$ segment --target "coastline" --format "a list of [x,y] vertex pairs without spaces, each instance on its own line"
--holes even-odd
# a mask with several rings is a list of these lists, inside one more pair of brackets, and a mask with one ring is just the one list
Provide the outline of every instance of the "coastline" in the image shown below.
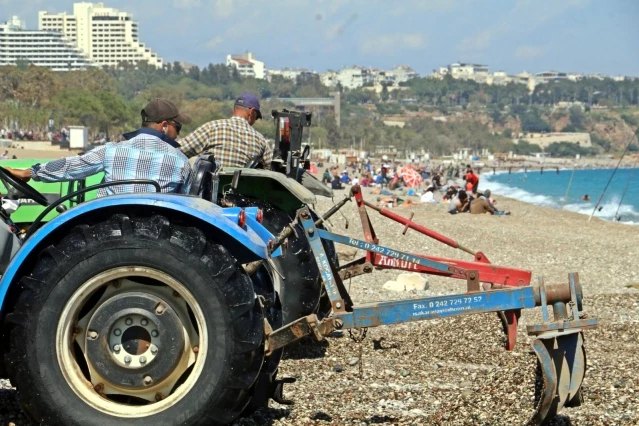
[[[490,189],[493,193],[504,197],[515,198],[530,205],[543,206],[562,211],[571,211],[589,217],[596,207],[600,193],[594,194],[590,200],[583,201],[572,197],[567,202],[564,198],[565,194],[551,194],[551,191],[543,191],[543,193],[526,188],[519,183],[513,182],[493,181],[494,176],[503,176],[506,172],[498,172],[494,174],[492,172],[482,173],[480,183],[483,189]],[[636,204],[636,196],[634,203],[627,201],[619,212],[622,219],[618,221],[613,220],[618,209],[622,206],[618,198],[613,195],[603,199],[593,218],[629,226],[639,225],[639,208]],[[575,169],[559,169],[563,172],[582,171],[594,169],[573,168]],[[520,175],[526,172],[523,169],[512,171],[511,175]],[[636,170],[636,167],[619,167],[618,171]],[[595,170],[609,170],[611,174],[615,168],[604,168]]]

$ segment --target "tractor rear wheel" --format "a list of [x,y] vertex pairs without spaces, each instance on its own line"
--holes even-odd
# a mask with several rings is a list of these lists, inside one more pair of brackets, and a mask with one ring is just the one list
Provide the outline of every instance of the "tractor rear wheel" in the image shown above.
[[9,316],[10,350],[6,358],[11,380],[16,387],[24,411],[37,423],[81,426],[112,424],[135,425],[219,425],[233,422],[250,402],[253,387],[264,360],[264,317],[249,277],[225,248],[208,239],[199,228],[172,223],[164,216],[142,217],[118,215],[98,224],[77,226],[58,243],[43,250],[33,268],[21,281],[22,288],[13,312]]
[[[288,324],[302,317],[315,313],[322,317],[327,315],[330,310],[330,302],[326,303],[327,297],[322,298],[323,288],[320,273],[314,258],[313,253],[301,225],[297,224],[295,228],[297,235],[289,236],[287,248],[282,248],[284,256],[273,258],[275,287],[279,295],[282,307],[282,324]],[[237,197],[237,199],[230,199],[239,207],[257,206],[263,211],[263,226],[276,236],[296,218],[291,214],[273,207],[268,201],[252,199],[244,197]],[[337,256],[333,241],[323,240],[324,249],[329,257],[337,264]],[[312,211],[314,221],[318,216]]]

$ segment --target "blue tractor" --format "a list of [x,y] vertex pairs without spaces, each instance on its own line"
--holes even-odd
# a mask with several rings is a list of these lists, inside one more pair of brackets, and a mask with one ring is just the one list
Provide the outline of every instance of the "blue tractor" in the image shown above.
[[[0,278],[1,377],[9,377],[24,411],[36,423],[51,425],[225,425],[273,400],[286,404],[281,387],[292,379],[276,378],[283,348],[307,336],[320,340],[341,329],[354,330],[362,339],[370,327],[485,312],[507,313],[504,330],[513,345],[520,310],[541,307],[543,322],[526,326],[539,364],[534,407],[530,424],[541,425],[552,419],[563,407],[583,404],[582,384],[587,369],[583,332],[598,325],[596,319],[583,313],[583,293],[577,274],[571,274],[567,283],[530,286],[530,282],[511,283],[509,272],[488,262],[479,251],[474,262],[463,262],[408,253],[379,245],[366,211],[359,186],[320,218],[309,209],[313,197],[304,198],[304,172],[308,151],[287,151],[286,138],[280,144],[283,173],[246,169],[217,173],[214,160],[204,156],[195,163],[195,175],[189,195],[163,194],[155,181],[133,180],[97,184],[74,191],[50,204],[44,196],[0,167],[0,181],[45,207],[25,233],[10,220],[16,204],[3,202],[0,211]],[[407,268],[467,281],[467,291],[463,294],[357,304],[351,298],[343,279],[373,271],[373,265],[387,265],[389,259],[396,269]],[[325,221],[355,198],[367,240],[334,234],[322,227]],[[84,202],[81,195],[101,187],[126,184],[155,186],[156,192],[115,195]],[[366,251],[367,257],[339,266],[334,256],[334,242]],[[282,260],[282,247],[292,240],[309,249],[307,266],[297,257],[290,257],[290,268]],[[267,226],[261,223],[268,214],[254,205],[267,198],[269,209],[287,212]],[[293,278],[312,264],[320,286]],[[284,134],[293,132],[286,120],[279,120]],[[42,222],[54,209],[61,214],[47,223]],[[294,299],[309,302],[295,312]],[[62,206],[72,198],[77,205],[67,210]],[[417,228],[410,220],[403,220],[407,227]],[[300,117],[289,113],[279,118]]]
[[[275,238],[259,223],[263,214],[256,208],[222,208],[202,197],[164,194],[158,192],[111,196],[82,203],[44,224],[37,219],[26,234],[19,231],[3,208],[0,235],[2,250],[0,291],[3,358],[0,367],[16,388],[25,414],[38,423],[68,425],[103,425],[125,420],[132,424],[227,424],[239,416],[242,411],[265,403],[276,388],[274,380],[281,351],[265,357],[265,319],[276,329],[281,323],[281,314],[269,263],[264,261],[250,277],[242,266],[269,258],[268,243]],[[42,205],[48,205],[46,197],[0,168],[0,179]],[[40,219],[63,202],[66,196],[44,209]],[[110,184],[101,184],[81,190],[86,191]],[[157,186],[153,181],[136,181]],[[277,250],[269,256],[277,259]]]

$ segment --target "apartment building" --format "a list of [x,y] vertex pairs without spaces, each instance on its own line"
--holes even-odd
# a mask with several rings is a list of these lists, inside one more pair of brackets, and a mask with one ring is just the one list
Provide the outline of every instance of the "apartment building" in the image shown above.
[[85,53],[80,50],[71,39],[65,38],[61,32],[51,31],[27,30],[23,21],[14,15],[8,22],[0,24],[0,66],[9,65],[15,65],[20,62],[25,62],[38,66],[46,67],[56,71],[64,71],[82,69],[93,65]]
[[409,81],[410,80],[419,76],[417,72],[413,70],[410,66],[403,65],[399,65],[390,70],[386,74],[393,76],[393,82],[397,84]]
[[301,68],[295,68],[291,69],[285,68],[281,70],[267,70],[267,78],[270,82],[273,76],[280,76],[286,79],[296,81],[298,77],[309,77],[317,74],[316,72]]
[[256,60],[252,53],[248,52],[238,55],[227,55],[226,65],[230,67],[235,67],[240,75],[243,77],[251,77],[259,79],[266,79],[266,70],[264,62]]
[[116,66],[124,61],[133,64],[144,61],[159,68],[163,65],[162,59],[143,43],[139,39],[139,25],[129,13],[121,12],[117,9],[105,7],[103,3],[92,3],[83,2],[73,4],[73,14],[62,13],[52,14],[41,10],[38,15],[38,25],[40,30],[59,32],[72,41],[94,62],[103,66]]

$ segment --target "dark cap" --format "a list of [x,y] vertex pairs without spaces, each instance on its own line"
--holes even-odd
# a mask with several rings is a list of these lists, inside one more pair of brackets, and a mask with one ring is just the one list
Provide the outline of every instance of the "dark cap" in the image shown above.
[[257,112],[258,119],[262,119],[262,115],[260,109],[260,104],[258,99],[255,95],[248,93],[244,93],[237,98],[235,102],[235,106],[240,106],[242,107],[255,109]]
[[165,99],[158,98],[148,103],[145,108],[141,112],[143,123],[158,123],[167,120],[173,120],[181,124],[189,124],[192,122],[191,118],[183,114],[180,114],[177,107],[171,102]]

